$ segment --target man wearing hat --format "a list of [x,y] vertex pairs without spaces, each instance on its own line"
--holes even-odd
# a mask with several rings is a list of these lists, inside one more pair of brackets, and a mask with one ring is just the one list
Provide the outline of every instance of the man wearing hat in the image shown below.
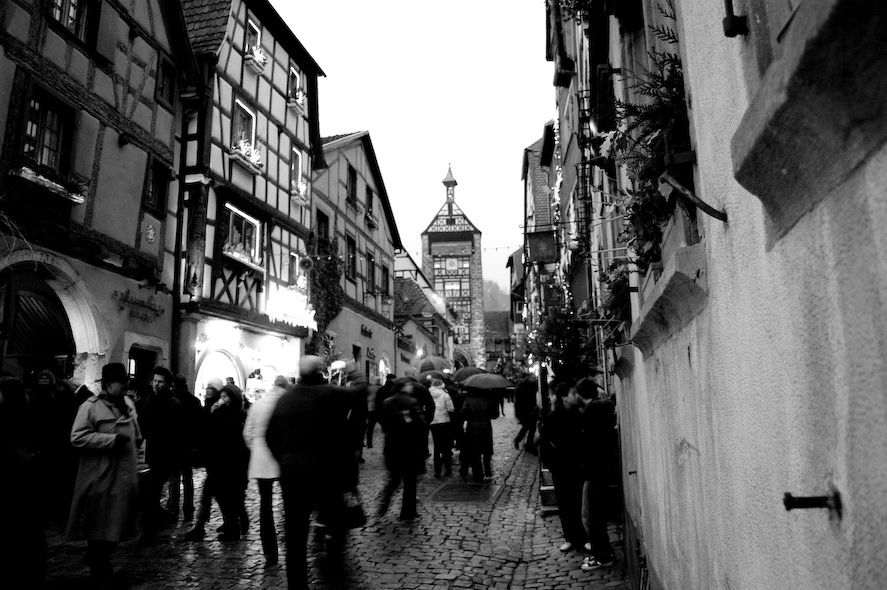
[[[284,505],[287,557],[286,569],[289,588],[304,588],[308,587],[307,572],[307,542],[310,514],[317,509],[331,516],[341,514],[343,496],[350,464],[353,460],[348,438],[348,414],[350,393],[347,389],[327,384],[323,376],[324,362],[319,356],[307,355],[299,360],[300,379],[293,389],[283,394],[274,409],[266,430],[266,443],[281,469],[281,485]],[[338,523],[327,520],[328,531],[335,531]]]
[[135,414],[135,405],[124,394],[129,377],[122,363],[109,363],[102,368],[101,393],[87,399],[79,408],[71,432],[70,439],[73,446],[86,452],[81,452],[66,536],[69,541],[87,540],[87,560],[92,577],[100,588],[111,584],[113,573],[110,560],[115,544],[137,536],[138,469],[142,436]]

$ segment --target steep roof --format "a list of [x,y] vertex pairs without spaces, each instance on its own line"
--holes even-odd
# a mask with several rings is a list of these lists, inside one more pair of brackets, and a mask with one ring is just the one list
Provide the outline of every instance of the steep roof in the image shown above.
[[369,132],[364,131],[335,135],[320,139],[325,153],[346,148],[355,143],[361,142],[374,177],[379,200],[382,205],[392,237],[394,248],[399,250],[403,248],[387,192]]
[[408,278],[400,278],[396,277],[394,284],[394,297],[395,317],[407,317],[420,316],[426,313],[435,315],[437,311],[416,282]]
[[[432,220],[427,228],[422,233],[422,235],[429,233],[452,233],[465,231],[478,234],[482,233],[468,218],[455,202],[447,200]],[[453,218],[454,224],[447,224],[443,221],[448,218]]]
[[[182,5],[194,54],[213,54],[217,53],[225,37],[231,10],[231,0],[182,0]],[[268,0],[249,0],[247,3],[250,10],[256,15],[263,27],[268,28],[290,56],[305,70],[313,71],[319,76],[326,76],[322,70]]]
[[231,8],[231,0],[182,0],[182,5],[193,50],[195,54],[208,53],[215,53],[224,39]]

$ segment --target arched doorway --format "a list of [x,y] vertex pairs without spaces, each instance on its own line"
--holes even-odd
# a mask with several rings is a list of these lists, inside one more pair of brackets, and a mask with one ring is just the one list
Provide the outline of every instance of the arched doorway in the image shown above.
[[232,356],[223,350],[216,350],[207,352],[203,359],[199,362],[195,387],[195,395],[203,401],[207,382],[213,378],[220,378],[224,384],[228,377],[233,378],[234,383],[243,391],[245,384],[243,378],[243,374]]
[[464,367],[471,366],[467,356],[459,349],[455,349],[453,354],[454,366],[455,370],[457,370]]
[[63,304],[48,282],[54,278],[46,267],[20,264],[4,269],[0,275],[0,369],[27,382],[31,376],[41,369],[51,369],[58,378],[70,378],[73,373],[76,349],[71,324]]

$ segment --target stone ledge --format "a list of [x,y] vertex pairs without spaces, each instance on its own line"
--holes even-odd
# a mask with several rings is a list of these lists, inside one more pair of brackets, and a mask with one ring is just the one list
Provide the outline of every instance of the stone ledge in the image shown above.
[[846,173],[853,170],[887,140],[887,109],[883,108],[883,90],[887,81],[887,52],[883,34],[887,27],[887,11],[875,8],[866,0],[822,0],[802,3],[782,40],[783,55],[771,64],[732,139],[731,147],[736,181],[761,200],[770,218],[771,241],[787,232],[796,222],[844,180]]
[[673,257],[666,262],[663,272],[652,291],[650,298],[644,304],[637,319],[631,327],[631,341],[647,357],[674,333],[688,324],[707,305],[707,269],[704,242],[678,248]]

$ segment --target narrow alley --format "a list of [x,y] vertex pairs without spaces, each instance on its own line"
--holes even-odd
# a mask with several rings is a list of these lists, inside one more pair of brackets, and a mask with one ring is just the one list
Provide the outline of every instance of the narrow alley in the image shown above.
[[[326,556],[321,535],[313,532],[309,544],[311,579],[314,589],[552,589],[579,589],[627,588],[620,534],[615,522],[610,525],[610,536],[618,557],[612,568],[587,573],[580,569],[583,553],[558,551],[562,541],[557,514],[543,516],[539,500],[538,457],[513,448],[512,440],[518,428],[511,403],[506,403],[505,416],[494,420],[494,479],[481,485],[463,481],[457,476],[435,480],[431,469],[418,480],[420,518],[412,522],[398,522],[399,493],[385,518],[375,517],[375,507],[386,476],[381,453],[382,432],[377,427],[375,447],[364,450],[360,489],[368,516],[366,527],[349,532],[342,561]],[[167,590],[183,588],[206,590],[249,589],[286,589],[285,551],[279,565],[266,567],[258,534],[258,494],[252,482],[247,496],[251,528],[245,539],[237,543],[220,543],[212,532],[222,522],[216,507],[204,543],[190,543],[181,539],[189,524],[180,522],[164,530],[153,547],[139,548],[135,540],[120,545],[113,558],[116,572],[136,590]],[[49,537],[48,589],[53,590],[76,590],[89,587],[88,569],[84,560],[85,543],[67,544],[59,534]],[[275,518],[283,552],[282,505],[278,492]]]

